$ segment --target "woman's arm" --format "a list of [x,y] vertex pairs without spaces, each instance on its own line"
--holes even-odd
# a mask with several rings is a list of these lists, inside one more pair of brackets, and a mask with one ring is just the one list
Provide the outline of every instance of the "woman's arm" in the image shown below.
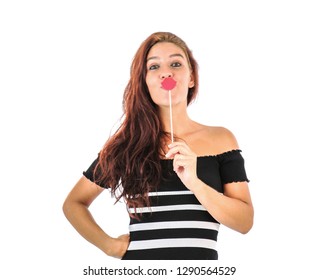
[[[252,227],[253,223],[254,211],[247,182],[240,182],[225,184],[224,187],[224,194],[220,193],[206,184],[197,177],[196,169],[197,167],[197,156],[184,142],[175,142],[167,146],[171,150],[166,154],[167,158],[174,158],[173,162],[174,170],[187,188],[192,191],[199,201],[206,209],[217,221],[226,226],[242,233],[247,233]],[[239,148],[236,140],[232,133],[226,129],[221,128],[218,135],[212,135],[211,138],[215,139],[215,144],[220,151],[227,151]],[[216,138],[220,140],[216,142]]]
[[83,176],[76,184],[67,197],[63,205],[63,211],[66,217],[75,229],[88,241],[100,249],[109,256],[120,258],[125,254],[129,244],[129,235],[127,234],[122,235],[117,238],[113,238],[106,234],[96,222],[88,209],[90,205],[104,189],[93,183]]
[[244,234],[248,232],[252,228],[254,212],[247,182],[242,182],[226,184],[224,187],[224,194],[218,192],[198,179],[193,186],[188,186],[190,190],[192,190],[199,201],[214,218],[222,224]]

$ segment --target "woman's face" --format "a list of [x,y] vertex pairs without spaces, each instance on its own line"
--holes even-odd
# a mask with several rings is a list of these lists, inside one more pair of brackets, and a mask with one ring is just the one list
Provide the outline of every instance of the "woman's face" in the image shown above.
[[175,88],[171,90],[172,100],[172,104],[175,105],[183,103],[187,106],[187,101],[188,89],[194,86],[194,82],[187,58],[182,49],[173,43],[163,42],[154,45],[150,50],[147,57],[146,67],[147,71],[146,76],[146,82],[153,102],[160,107],[165,106],[169,106],[169,98],[168,91],[162,88],[161,82],[168,77],[172,77],[176,82]]

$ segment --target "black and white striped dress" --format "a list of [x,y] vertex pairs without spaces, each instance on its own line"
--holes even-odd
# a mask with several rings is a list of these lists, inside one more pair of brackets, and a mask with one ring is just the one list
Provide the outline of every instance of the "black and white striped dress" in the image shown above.
[[[218,259],[218,255],[216,246],[218,233],[220,224],[213,218],[199,202],[193,193],[186,188],[173,170],[172,164],[172,160],[162,160],[163,178],[160,185],[156,191],[149,193],[151,203],[151,207],[147,207],[137,208],[137,212],[142,214],[140,219],[130,218],[129,233],[130,231],[130,244],[126,253],[123,257],[122,260],[164,259],[168,260],[179,259],[189,259],[193,260],[198,259]],[[233,182],[248,181],[244,166],[244,160],[239,150],[233,150],[214,156],[202,156],[197,158],[197,174],[200,179],[208,185],[222,193],[224,184]],[[96,160],[84,174],[88,179],[93,180],[93,171]],[[133,213],[134,209],[127,209]]]

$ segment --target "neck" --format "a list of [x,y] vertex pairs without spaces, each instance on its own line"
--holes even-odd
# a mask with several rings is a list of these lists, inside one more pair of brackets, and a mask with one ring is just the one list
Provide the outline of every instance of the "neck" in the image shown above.
[[[193,122],[188,116],[186,108],[182,108],[177,106],[173,107],[172,114],[172,118],[173,132],[176,137],[182,137],[183,133],[184,135],[186,131],[188,131],[190,126]],[[164,107],[166,108],[159,108],[159,115],[162,123],[163,131],[171,133],[171,127],[170,112],[169,107]]]

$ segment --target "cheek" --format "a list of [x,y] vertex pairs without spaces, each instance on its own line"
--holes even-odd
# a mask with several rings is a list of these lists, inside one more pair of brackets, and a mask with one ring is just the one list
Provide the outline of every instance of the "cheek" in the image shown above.
[[154,75],[146,74],[145,79],[147,86],[150,87],[154,84],[155,80],[155,77],[153,76]]
[[156,86],[155,79],[149,76],[146,76],[146,77],[145,81],[149,91],[151,95],[152,95],[154,91],[156,88]]
[[186,92],[184,93],[188,93],[189,88],[190,84],[190,80],[186,78],[180,83],[180,87],[181,91]]
[[153,101],[154,102],[155,102],[154,98],[155,98],[154,87],[152,82],[150,78],[148,77],[147,76],[145,80],[150,96]]
[[147,75],[146,74],[145,81],[149,91],[151,92],[152,87],[152,83],[150,77]]

